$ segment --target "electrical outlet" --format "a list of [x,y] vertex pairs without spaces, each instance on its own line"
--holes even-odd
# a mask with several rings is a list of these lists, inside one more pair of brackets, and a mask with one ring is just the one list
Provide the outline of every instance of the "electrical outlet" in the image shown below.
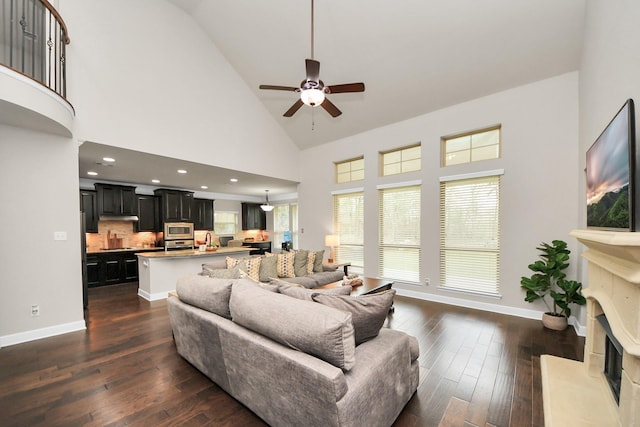
[[31,308],[31,316],[34,317],[39,316],[40,314],[40,312],[39,305],[32,305]]
[[58,231],[54,232],[54,240],[57,241],[63,241],[67,240],[67,232],[65,231]]
[[425,281],[424,280],[426,286],[429,286],[430,284],[430,278],[426,278]]

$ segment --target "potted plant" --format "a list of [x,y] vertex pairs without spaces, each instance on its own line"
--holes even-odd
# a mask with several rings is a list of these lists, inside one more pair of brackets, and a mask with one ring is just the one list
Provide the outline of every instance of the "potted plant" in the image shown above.
[[[568,319],[571,314],[570,304],[584,305],[587,301],[581,293],[582,284],[574,280],[567,280],[564,270],[569,267],[569,257],[570,251],[567,247],[567,243],[561,240],[553,240],[551,245],[543,242],[537,249],[541,252],[538,257],[542,258],[527,266],[534,273],[531,277],[521,277],[521,286],[526,292],[525,301],[531,302],[542,299],[548,310],[543,316],[542,322],[545,327],[555,330],[563,330],[567,327]],[[552,300],[553,306],[549,305]]]

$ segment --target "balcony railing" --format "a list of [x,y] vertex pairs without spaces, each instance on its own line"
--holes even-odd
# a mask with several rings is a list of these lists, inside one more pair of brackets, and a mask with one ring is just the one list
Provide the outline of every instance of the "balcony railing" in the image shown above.
[[55,9],[45,0],[0,0],[0,63],[44,85],[66,99],[66,46],[70,41],[65,23]]

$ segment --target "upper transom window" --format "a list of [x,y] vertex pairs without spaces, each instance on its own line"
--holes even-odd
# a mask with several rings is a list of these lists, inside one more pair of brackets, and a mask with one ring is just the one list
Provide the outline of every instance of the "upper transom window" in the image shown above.
[[442,156],[442,166],[448,166],[469,163],[484,160],[496,159],[500,157],[501,149],[501,125],[472,132],[445,137],[442,138],[441,150]]
[[417,144],[411,146],[380,153],[381,176],[386,176],[417,171],[421,169],[421,144]]
[[335,163],[335,177],[336,183],[345,183],[364,179],[364,160],[363,156],[358,158]]

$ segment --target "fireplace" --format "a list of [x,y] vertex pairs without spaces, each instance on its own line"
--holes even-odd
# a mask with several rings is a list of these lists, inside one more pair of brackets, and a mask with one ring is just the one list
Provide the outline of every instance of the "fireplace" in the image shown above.
[[588,248],[582,255],[588,262],[588,281],[583,292],[587,300],[587,318],[584,363],[546,355],[541,357],[541,365],[543,388],[543,401],[546,427],[567,425],[640,427],[640,232],[614,232],[590,230],[580,230],[570,233]]

